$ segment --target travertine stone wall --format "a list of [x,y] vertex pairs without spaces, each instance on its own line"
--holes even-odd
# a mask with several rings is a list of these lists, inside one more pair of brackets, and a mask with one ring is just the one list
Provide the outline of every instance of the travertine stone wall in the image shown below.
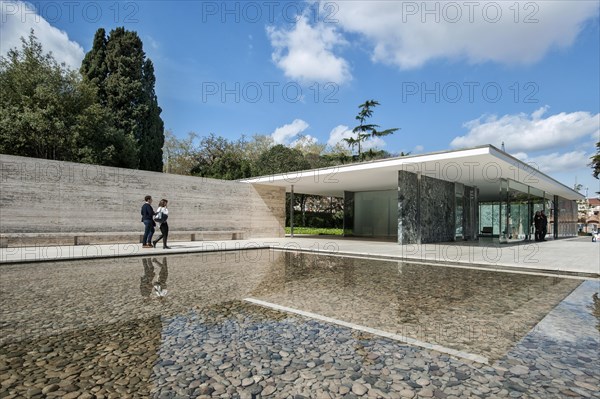
[[124,232],[142,230],[140,210],[146,194],[151,195],[154,200],[153,205],[156,209],[160,198],[169,199],[169,224],[172,231],[185,230],[241,230],[245,232],[244,238],[279,237],[284,236],[285,210],[285,189],[237,182],[100,166],[13,156],[0,154],[0,233],[81,232]]

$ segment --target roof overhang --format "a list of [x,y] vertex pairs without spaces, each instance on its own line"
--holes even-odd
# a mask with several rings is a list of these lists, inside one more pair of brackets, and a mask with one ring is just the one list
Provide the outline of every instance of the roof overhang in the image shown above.
[[243,182],[285,187],[289,193],[293,184],[295,193],[329,196],[343,197],[344,191],[359,192],[398,189],[398,171],[419,172],[423,175],[479,188],[480,200],[499,198],[500,179],[509,179],[546,192],[547,196],[557,195],[566,199],[575,200],[583,199],[584,196],[538,170],[491,145],[487,145],[473,148],[416,155],[316,169],[264,176],[240,180]]

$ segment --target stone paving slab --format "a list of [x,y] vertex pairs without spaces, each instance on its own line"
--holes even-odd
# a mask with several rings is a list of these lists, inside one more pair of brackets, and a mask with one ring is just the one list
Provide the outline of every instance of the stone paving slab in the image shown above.
[[168,250],[160,248],[142,248],[140,244],[127,243],[119,244],[68,246],[43,246],[0,249],[0,264],[62,260],[105,258],[128,256],[144,256],[161,254],[245,250],[264,248],[310,251],[310,252],[400,260],[404,259],[429,263],[438,263],[515,270],[572,274],[595,278],[600,277],[600,243],[595,243],[586,238],[565,239],[515,244],[495,244],[483,242],[465,243],[449,243],[410,245],[399,245],[395,242],[353,239],[323,236],[298,236],[282,238],[243,240],[176,242],[170,243],[172,249]]
[[444,243],[412,245],[399,245],[393,242],[351,239],[307,237],[289,237],[281,241],[286,248],[299,247],[299,249],[317,252],[328,252],[351,256],[370,256],[379,258],[404,259],[429,263],[436,263],[513,269],[519,269],[537,271],[548,271],[561,273],[582,274],[588,277],[600,277],[600,243],[594,242],[587,238],[577,238],[513,244],[496,244],[485,242]]

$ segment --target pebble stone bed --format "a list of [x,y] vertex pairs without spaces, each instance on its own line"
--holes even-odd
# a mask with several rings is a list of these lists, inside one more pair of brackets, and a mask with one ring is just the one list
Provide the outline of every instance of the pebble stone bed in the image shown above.
[[165,280],[166,269],[157,265],[153,276],[147,262],[133,259],[95,262],[61,263],[22,267],[18,265],[0,268],[0,298],[3,304],[0,321],[0,398],[377,398],[533,398],[600,397],[599,322],[592,295],[599,290],[598,281],[586,281],[548,313],[533,330],[522,337],[505,353],[489,364],[475,363],[342,327],[276,311],[247,303],[240,299],[262,292],[274,281],[296,281],[276,259],[272,263],[251,261],[221,262],[215,257],[199,261],[190,256],[170,257],[165,287],[170,290],[167,297],[145,296],[144,281]]

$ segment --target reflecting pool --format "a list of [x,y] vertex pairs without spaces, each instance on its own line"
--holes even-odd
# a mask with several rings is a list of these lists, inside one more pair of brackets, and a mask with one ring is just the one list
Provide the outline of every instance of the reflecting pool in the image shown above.
[[[268,250],[229,252],[13,265],[0,266],[0,397],[113,398],[175,398],[194,397],[251,398],[422,397],[598,397],[600,324],[599,281],[440,266]],[[407,344],[406,340],[437,345],[440,351]],[[484,363],[451,354],[457,351],[488,360]],[[270,305],[287,308],[291,311],[274,310]],[[260,301],[265,307],[247,301]]]

